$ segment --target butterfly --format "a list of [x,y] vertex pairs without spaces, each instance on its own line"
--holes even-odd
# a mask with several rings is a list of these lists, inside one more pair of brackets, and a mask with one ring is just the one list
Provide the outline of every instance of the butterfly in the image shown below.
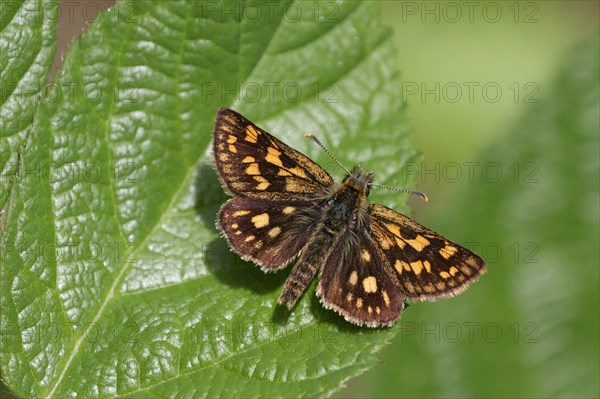
[[[317,294],[324,307],[333,310],[352,323],[371,327],[390,326],[399,318],[406,301],[434,300],[457,295],[486,271],[484,260],[470,250],[452,242],[404,215],[382,205],[369,203],[367,199],[372,187],[379,186],[373,182],[373,174],[356,166],[350,171],[345,168],[347,176],[338,183],[322,168],[309,158],[263,130],[235,111],[222,107],[218,112],[213,137],[213,155],[222,185],[233,196],[219,209],[216,225],[234,252],[258,265],[266,272],[280,270],[296,259],[278,300],[279,304],[286,305],[290,311],[318,272]],[[306,135],[316,142],[331,155],[315,136]]]

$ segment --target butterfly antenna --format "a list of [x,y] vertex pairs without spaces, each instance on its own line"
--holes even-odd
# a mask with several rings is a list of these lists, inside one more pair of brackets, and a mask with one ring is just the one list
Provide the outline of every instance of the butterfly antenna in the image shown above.
[[418,197],[427,202],[429,201],[428,197],[425,193],[417,191],[413,191],[406,189],[402,189],[380,184],[375,183],[371,183],[372,186],[388,189],[399,192],[404,192]]
[[321,142],[317,137],[311,134],[308,133],[303,136],[310,139],[311,139],[319,145],[326,153],[328,155],[348,174],[350,175],[351,173],[348,169],[337,160],[330,152]]
[[[409,193],[409,194],[414,195],[420,198],[426,202],[428,202],[428,198],[426,194],[418,191],[413,191],[405,189],[402,189],[380,184],[375,183],[371,183],[371,186],[374,186],[387,189],[393,190],[393,191]],[[322,143],[317,137],[308,133],[303,136],[310,139],[311,139],[319,145],[326,153],[328,155],[345,171],[350,175],[351,173],[347,168],[338,161]]]

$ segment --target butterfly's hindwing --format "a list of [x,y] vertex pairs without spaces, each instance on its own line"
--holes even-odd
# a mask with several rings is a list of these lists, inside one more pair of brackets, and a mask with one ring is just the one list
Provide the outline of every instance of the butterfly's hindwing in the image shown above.
[[216,164],[222,181],[232,193],[250,197],[263,198],[269,200],[280,198],[304,198],[322,195],[325,189],[334,184],[333,180],[325,170],[304,155],[285,144],[260,128],[239,114],[223,107],[218,113],[217,117],[213,148]]
[[285,266],[296,257],[314,231],[318,218],[310,216],[318,211],[310,201],[294,200],[265,201],[260,199],[235,197],[222,206],[218,216],[218,226],[228,240],[232,249],[245,259],[250,260],[260,265],[264,270],[276,270]]
[[370,236],[362,231],[357,237],[351,232],[347,232],[345,236],[339,238],[337,243],[324,264],[320,275],[317,291],[324,306],[332,309],[344,316],[348,321],[360,325],[364,324],[370,326],[390,325],[398,319],[403,308],[403,299],[400,290],[385,264],[387,262],[380,250],[373,242]]
[[455,295],[463,291],[469,283],[473,281],[485,272],[485,263],[481,258],[469,250],[446,239],[440,235],[397,212],[381,205],[371,204],[370,208],[373,238],[396,273],[396,278],[404,296],[414,300],[434,300],[442,297]]

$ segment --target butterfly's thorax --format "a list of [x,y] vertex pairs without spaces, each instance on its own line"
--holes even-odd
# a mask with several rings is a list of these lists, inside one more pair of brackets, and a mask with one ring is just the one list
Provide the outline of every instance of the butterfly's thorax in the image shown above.
[[323,226],[329,230],[338,231],[344,228],[354,229],[356,227],[359,213],[361,209],[367,204],[365,191],[350,182],[344,181],[339,187],[324,203],[322,211],[322,220]]
[[331,195],[322,202],[321,219],[316,228],[314,236],[305,249],[308,256],[316,259],[331,251],[337,240],[343,237],[353,241],[356,237],[356,231],[364,231],[369,229],[368,222],[368,207],[367,196],[369,192],[369,185],[372,180],[372,174],[364,171],[357,166],[352,171],[336,188]]
[[333,194],[328,202],[329,208],[325,220],[341,221],[341,224],[353,230],[357,227],[363,228],[368,227],[367,209],[368,205],[367,198],[372,180],[372,173],[364,171],[360,167],[355,166],[351,173],[343,180],[337,191]]

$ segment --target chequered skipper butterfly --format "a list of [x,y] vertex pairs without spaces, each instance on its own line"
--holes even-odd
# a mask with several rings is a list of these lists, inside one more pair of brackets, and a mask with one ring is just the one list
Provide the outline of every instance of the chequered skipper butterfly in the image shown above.
[[[484,260],[467,249],[450,241],[401,214],[382,205],[368,203],[367,198],[373,185],[373,175],[357,166],[339,183],[309,158],[280,141],[233,110],[222,108],[218,112],[214,134],[214,157],[223,186],[234,195],[220,208],[217,224],[233,251],[257,264],[265,271],[274,271],[282,268],[297,258],[278,301],[291,309],[319,270],[317,293],[325,307],[334,310],[350,322],[371,327],[390,326],[400,317],[405,301],[433,300],[458,294],[486,271]],[[321,145],[314,136],[308,135]]]

